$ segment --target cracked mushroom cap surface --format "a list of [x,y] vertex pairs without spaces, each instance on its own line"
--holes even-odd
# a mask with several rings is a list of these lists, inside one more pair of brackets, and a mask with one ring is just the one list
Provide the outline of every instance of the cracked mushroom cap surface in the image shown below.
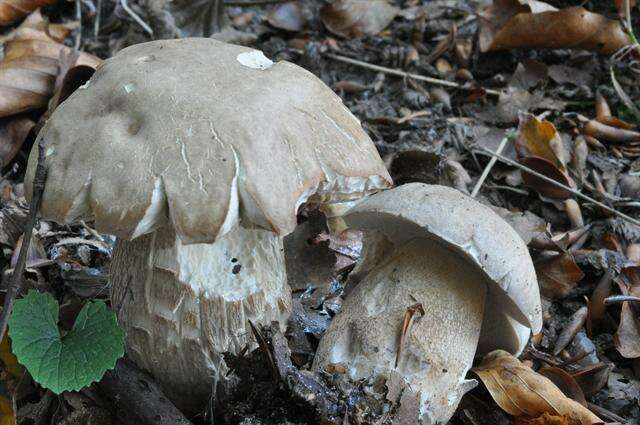
[[471,267],[477,267],[486,277],[488,289],[481,333],[477,353],[484,353],[497,349],[502,349],[515,353],[521,352],[528,340],[531,333],[539,333],[542,326],[541,305],[536,273],[526,245],[512,227],[489,208],[470,197],[454,189],[444,186],[411,183],[372,195],[356,205],[343,217],[349,227],[382,232],[397,246],[417,237],[425,237],[439,242],[466,259]]
[[[98,231],[132,239],[170,223],[183,243],[208,243],[225,234],[240,220],[248,227],[257,226],[285,235],[295,229],[297,208],[305,202],[331,204],[350,201],[391,185],[391,179],[370,139],[338,96],[310,72],[286,61],[273,63],[257,50],[206,39],[193,38],[149,42],[128,47],[103,63],[85,86],[79,89],[57,108],[37,138],[45,147],[47,179],[40,209],[43,218],[62,223],[93,217]],[[33,146],[24,187],[29,198],[37,160],[37,146]]]

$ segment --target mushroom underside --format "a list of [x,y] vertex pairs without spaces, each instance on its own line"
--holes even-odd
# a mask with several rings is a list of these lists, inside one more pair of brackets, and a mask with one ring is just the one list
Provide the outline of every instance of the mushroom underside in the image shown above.
[[[445,422],[452,416],[462,395],[474,386],[464,378],[472,363],[480,334],[487,289],[486,278],[460,256],[455,254],[438,242],[425,238],[415,238],[396,248],[393,254],[367,274],[346,299],[341,312],[334,319],[321,341],[314,362],[314,369],[321,370],[332,364],[343,364],[351,379],[376,379],[381,376],[388,379],[393,371],[398,372],[413,391],[420,394],[422,420],[427,423]],[[415,313],[399,349],[403,322],[410,308],[419,304],[425,314]]]
[[250,319],[255,325],[268,325],[277,320],[284,329],[291,310],[291,293],[286,281],[282,239],[269,231],[237,227],[213,244],[183,245],[172,229],[166,227],[131,241],[119,239],[114,250],[111,268],[112,302],[120,324],[127,333],[126,343],[128,356],[140,367],[150,372],[159,382],[170,399],[185,413],[194,414],[201,410],[210,396],[216,381],[228,386],[227,368],[222,353],[238,354],[244,347],[255,348],[248,323]]
[[[389,241],[397,246],[402,244],[410,238],[423,237],[436,241],[448,250],[449,255],[457,255],[465,260],[465,267],[473,269],[482,275],[487,285],[488,291],[486,299],[485,314],[481,320],[483,323],[478,348],[478,356],[499,348],[517,355],[524,349],[531,333],[531,329],[528,320],[508,293],[481,268],[477,257],[479,253],[475,250],[473,237],[470,237],[463,250],[460,243],[453,243],[438,237],[439,230],[426,228],[404,217],[374,210],[367,212],[348,213],[344,218],[348,226],[364,230],[368,233],[378,233],[378,238],[373,242],[383,247],[388,245]],[[504,251],[503,247],[496,246],[496,252]],[[369,266],[376,263],[376,257],[373,261],[369,261]],[[381,247],[380,252],[386,252]],[[368,249],[374,251],[373,247]]]

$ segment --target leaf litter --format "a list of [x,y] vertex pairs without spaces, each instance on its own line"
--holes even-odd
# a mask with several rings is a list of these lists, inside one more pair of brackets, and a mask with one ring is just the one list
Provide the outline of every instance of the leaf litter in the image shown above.
[[[420,181],[449,185],[470,193],[489,160],[477,154],[478,145],[495,152],[502,138],[512,134],[502,154],[526,168],[519,169],[498,159],[479,189],[478,200],[498,209],[529,245],[543,291],[544,328],[518,360],[501,353],[477,362],[480,371],[523,395],[517,410],[491,391],[491,382],[468,393],[451,423],[507,423],[552,424],[589,423],[596,417],[607,422],[639,420],[640,384],[634,370],[640,357],[637,302],[615,302],[614,296],[633,296],[637,291],[633,270],[639,265],[632,248],[640,242],[640,227],[535,175],[540,174],[638,219],[640,170],[636,108],[640,94],[632,56],[618,60],[610,56],[630,42],[616,16],[624,13],[624,1],[607,4],[497,0],[483,10],[466,1],[339,1],[324,6],[307,0],[266,5],[226,5],[224,17],[216,16],[216,2],[128,2],[129,9],[158,35],[219,35],[262,49],[271,60],[288,60],[304,66],[334,88],[370,134],[397,183]],[[344,286],[361,253],[362,242],[357,238],[331,239],[325,226],[313,224],[295,245],[302,255],[293,278],[299,289],[294,294],[298,306],[286,337],[261,329],[264,349],[272,351],[272,361],[256,353],[245,359],[256,369],[245,377],[264,391],[230,396],[222,423],[240,423],[242,417],[263,424],[266,420],[312,422],[311,416],[335,423],[412,423],[416,414],[411,391],[392,379],[385,384],[348,382],[340,364],[322,376],[312,376],[307,370],[320,337],[341,306]],[[125,46],[148,40],[149,35],[119,2],[80,2],[80,22],[73,5],[55,4],[14,23],[4,35],[5,55],[0,68],[8,80],[0,141],[4,169],[0,186],[2,238],[8,264],[18,241],[21,220],[22,180],[26,156],[51,97],[63,98],[87,78],[72,71],[77,63],[95,67],[99,62],[87,53],[106,59]],[[107,298],[107,272],[113,239],[94,232],[90,223],[67,227],[41,221],[38,231],[48,263],[29,276],[53,286],[66,322],[72,324],[84,299]],[[32,415],[37,404],[51,401],[30,382],[18,398],[18,419]],[[67,413],[90,416],[99,409],[100,395],[92,391],[90,400],[63,399]],[[272,365],[299,384],[273,389]],[[586,409],[576,395],[560,384],[573,379],[589,402]],[[332,53],[380,67],[371,70],[330,58]],[[316,388],[312,409],[304,411],[310,393],[301,388]],[[69,46],[79,41],[82,58],[73,59]],[[430,78],[424,81],[392,73],[389,69]],[[312,223],[315,219],[303,211],[299,220]],[[634,27],[639,26],[637,9],[632,9]],[[432,79],[447,82],[435,90]],[[540,394],[552,402],[552,407],[540,401]]]

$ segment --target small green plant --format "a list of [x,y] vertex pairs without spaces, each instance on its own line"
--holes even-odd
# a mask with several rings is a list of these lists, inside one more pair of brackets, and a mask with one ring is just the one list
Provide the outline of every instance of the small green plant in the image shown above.
[[35,381],[57,394],[71,390],[78,390],[100,379],[106,371],[114,367],[116,362],[124,353],[124,332],[117,324],[115,314],[102,302],[89,302],[84,305],[77,317],[72,329],[63,336],[58,327],[59,305],[52,295],[31,290],[25,297],[16,301],[13,313],[9,321],[9,335],[12,341],[12,349],[18,360],[29,372]]

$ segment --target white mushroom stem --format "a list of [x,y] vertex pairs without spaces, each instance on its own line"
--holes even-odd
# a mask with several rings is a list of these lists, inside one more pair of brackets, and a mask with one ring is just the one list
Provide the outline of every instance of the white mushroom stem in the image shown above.
[[[323,369],[332,364],[344,364],[351,379],[375,379],[380,376],[388,378],[395,369],[415,393],[419,393],[422,418],[425,423],[445,423],[453,414],[462,395],[474,386],[474,381],[465,380],[465,375],[472,364],[482,324],[487,286],[486,279],[480,270],[456,253],[437,242],[426,238],[417,238],[404,243],[387,260],[371,270],[347,298],[342,308],[321,340],[314,362],[314,369]],[[408,309],[417,303],[421,303],[425,315],[415,314],[404,338],[396,369],[395,365],[401,336],[403,320]]]
[[277,320],[284,329],[291,309],[291,295],[286,280],[282,241],[274,233],[263,230],[250,230],[238,227],[214,243],[183,245],[170,228],[163,228],[151,234],[129,241],[119,239],[116,244],[111,267],[112,301],[118,316],[118,321],[127,333],[127,353],[136,364],[149,372],[157,379],[173,402],[186,413],[195,413],[205,405],[216,380],[226,380],[227,369],[222,353],[237,354],[247,346],[255,348],[248,323],[250,319],[255,325],[268,324]]

